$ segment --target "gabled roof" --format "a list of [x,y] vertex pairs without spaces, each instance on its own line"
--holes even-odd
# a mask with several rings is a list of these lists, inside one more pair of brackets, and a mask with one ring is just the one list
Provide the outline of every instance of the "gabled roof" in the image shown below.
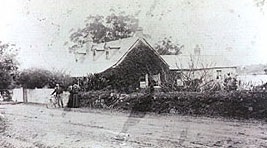
[[[137,44],[137,43],[141,42],[148,46],[163,62],[167,64],[145,39],[144,38],[130,37],[132,38],[127,38],[109,42],[93,45],[85,47],[82,49],[80,49],[78,54],[76,54],[76,59],[78,59],[78,61],[73,60],[74,62],[70,65],[68,69],[70,75],[76,77],[81,77],[91,73],[98,73],[102,72],[111,67],[116,67],[127,55]],[[107,56],[107,52],[108,50],[108,54]],[[86,55],[83,54],[86,53]],[[90,48],[89,50],[87,49]],[[80,54],[80,59],[79,57]]]
[[232,64],[232,63],[230,60],[223,56],[215,55],[163,55],[161,56],[169,65],[171,70],[187,70],[191,69],[191,70],[195,69],[196,70],[201,69],[220,68],[235,68],[236,66]]
[[130,50],[126,50],[128,51],[119,59],[119,61],[114,64],[113,67],[115,67],[120,64],[127,55],[133,48],[134,46],[135,48],[135,46],[138,42],[142,42],[144,44],[148,47],[149,47],[149,49],[153,51],[155,55],[156,54],[158,56],[161,61],[167,65],[169,64],[167,63],[166,62],[151,45],[143,38],[138,38],[140,39],[137,39],[135,43],[128,49]]

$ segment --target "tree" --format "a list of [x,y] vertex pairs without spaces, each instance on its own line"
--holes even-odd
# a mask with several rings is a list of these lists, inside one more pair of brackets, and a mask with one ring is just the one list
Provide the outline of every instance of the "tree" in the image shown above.
[[14,44],[6,43],[2,43],[0,40],[0,89],[6,89],[10,88],[12,84],[14,81],[15,76],[17,72],[18,67],[18,63],[15,58],[16,58],[17,53],[17,49],[16,49]]
[[[217,64],[210,62],[207,63],[203,61],[202,60],[201,58],[197,56],[191,55],[189,58],[187,63],[185,63],[189,65],[183,65],[179,63],[176,63],[176,67],[181,70],[177,73],[179,74],[179,79],[182,83],[181,82],[182,86],[182,90],[191,91],[216,91],[221,89],[221,85],[216,81],[213,80],[213,71],[209,70],[209,68],[214,66]],[[184,68],[184,67],[189,67],[185,69]]]
[[254,2],[258,8],[259,7],[261,10],[263,8],[265,4],[265,0],[254,0]]
[[63,89],[67,90],[66,89],[75,82],[75,79],[71,77],[71,76],[64,73],[65,72],[58,71],[54,71],[52,72],[51,73],[51,74],[48,80],[48,86],[49,88],[53,88],[57,85],[55,84],[60,84],[63,88]]
[[70,53],[74,51],[78,48],[83,47],[84,43],[91,42],[98,43],[111,41],[129,37],[133,36],[136,31],[137,31],[139,27],[140,29],[138,19],[131,15],[127,15],[123,12],[118,14],[112,13],[106,17],[99,15],[91,15],[87,18],[85,27],[82,28],[77,30],[70,35],[70,39],[73,44],[70,48]]
[[24,87],[25,88],[33,89],[36,88],[42,88],[46,86],[48,86],[49,81],[52,76],[52,73],[46,70],[40,69],[27,69],[20,73],[20,75],[18,79],[18,83]]
[[160,55],[176,55],[181,54],[181,51],[184,47],[184,45],[182,45],[176,44],[171,41],[171,37],[167,38],[166,36],[165,38],[157,43],[156,42],[155,48]]
[[20,73],[18,80],[18,84],[23,86],[24,88],[28,88],[30,89],[47,87],[50,88],[54,88],[56,84],[59,84],[65,89],[72,84],[73,84],[74,80],[70,76],[58,71],[59,72],[51,72],[47,70],[41,69],[26,69]]

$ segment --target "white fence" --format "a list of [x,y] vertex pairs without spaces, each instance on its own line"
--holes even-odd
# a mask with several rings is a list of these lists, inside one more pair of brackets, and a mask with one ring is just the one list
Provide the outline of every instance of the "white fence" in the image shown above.
[[13,89],[13,91],[12,100],[16,102],[23,102],[23,89],[21,88],[15,88],[17,89]]
[[[28,89],[16,88],[18,89],[13,89],[13,93],[12,98],[13,101],[19,102],[40,103],[47,103],[51,96],[51,94],[53,91],[53,89],[45,89],[47,88],[39,89]],[[63,101],[65,106],[68,100],[69,94],[68,92],[64,92],[63,95]]]

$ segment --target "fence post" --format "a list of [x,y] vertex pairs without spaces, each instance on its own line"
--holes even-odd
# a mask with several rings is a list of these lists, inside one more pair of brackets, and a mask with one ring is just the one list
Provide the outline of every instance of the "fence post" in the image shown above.
[[23,102],[26,103],[28,102],[27,93],[27,89],[23,87],[22,90],[23,88]]

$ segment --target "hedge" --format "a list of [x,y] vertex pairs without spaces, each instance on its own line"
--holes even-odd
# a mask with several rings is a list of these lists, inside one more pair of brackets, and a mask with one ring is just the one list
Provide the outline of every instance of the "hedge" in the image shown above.
[[122,95],[114,93],[111,97],[111,91],[90,91],[92,92],[80,93],[81,103],[81,107],[105,108],[116,109],[142,111],[146,111],[158,113],[175,113],[183,115],[189,115],[214,116],[245,119],[253,118],[256,119],[267,119],[267,92],[260,91],[256,92],[248,91],[242,91],[222,92],[224,91],[206,93],[190,92],[175,92],[161,93],[159,92],[152,95],[143,93],[134,93],[127,95]]

